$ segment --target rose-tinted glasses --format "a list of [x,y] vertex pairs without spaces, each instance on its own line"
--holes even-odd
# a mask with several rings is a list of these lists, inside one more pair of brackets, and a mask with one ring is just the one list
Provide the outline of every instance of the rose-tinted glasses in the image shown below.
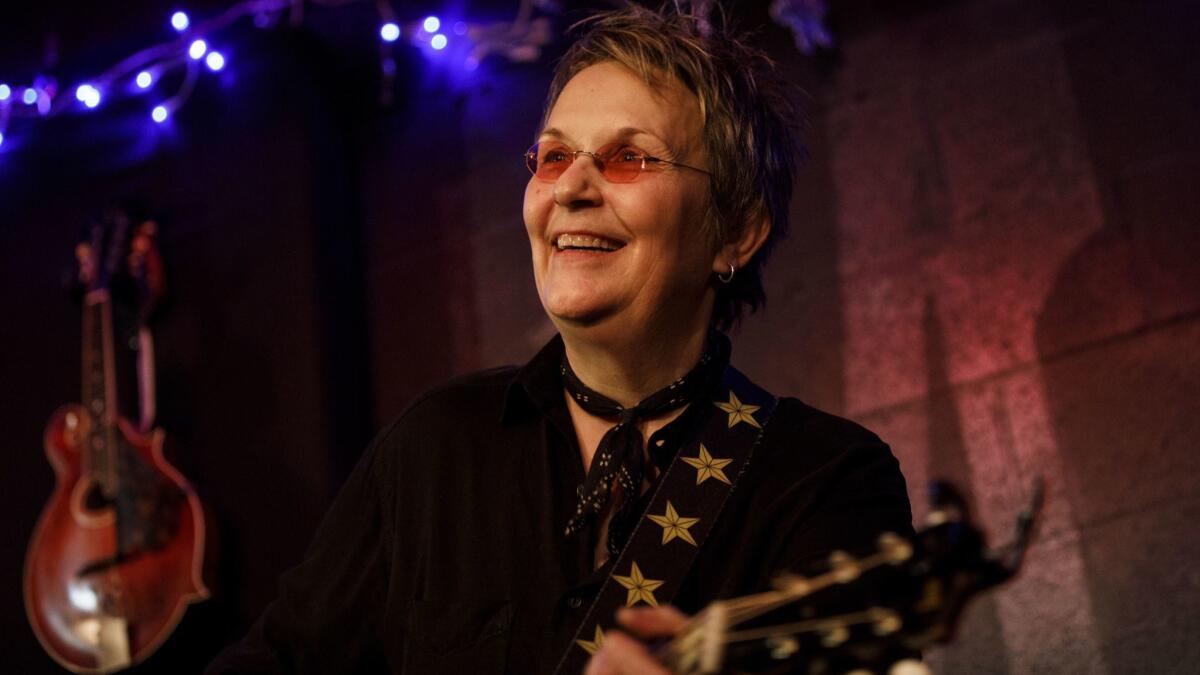
[[627,183],[635,180],[652,166],[667,165],[682,167],[709,174],[708,171],[677,162],[651,156],[633,146],[623,143],[616,143],[604,146],[596,151],[572,150],[558,142],[542,142],[532,146],[524,155],[527,168],[539,180],[554,183],[579,155],[586,155],[592,158],[601,174],[610,182]]

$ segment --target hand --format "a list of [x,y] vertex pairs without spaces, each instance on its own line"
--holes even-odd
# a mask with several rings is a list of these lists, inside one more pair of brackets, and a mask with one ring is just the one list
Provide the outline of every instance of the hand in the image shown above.
[[[622,631],[612,630],[605,633],[603,645],[590,660],[585,671],[585,675],[671,675],[670,671],[655,661],[643,643]],[[672,606],[654,607],[622,608],[616,615],[617,622],[631,633],[642,639],[667,637],[675,634],[686,622],[686,616]]]

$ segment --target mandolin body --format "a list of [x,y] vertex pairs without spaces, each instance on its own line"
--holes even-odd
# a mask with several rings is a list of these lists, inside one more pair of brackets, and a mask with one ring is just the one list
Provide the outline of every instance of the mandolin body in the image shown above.
[[76,673],[108,673],[143,661],[167,638],[181,618],[187,604],[208,597],[202,576],[205,533],[202,506],[187,481],[163,457],[164,432],[141,433],[123,418],[112,425],[111,434],[123,454],[122,461],[141,482],[110,496],[89,476],[85,466],[86,446],[94,436],[95,421],[82,405],[65,405],[54,413],[44,433],[44,449],[56,475],[56,487],[35,528],[25,561],[24,596],[28,619],[40,643],[60,665]]

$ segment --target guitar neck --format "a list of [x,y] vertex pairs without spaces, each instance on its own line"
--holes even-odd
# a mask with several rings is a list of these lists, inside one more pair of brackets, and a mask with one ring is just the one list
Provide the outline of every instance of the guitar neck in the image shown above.
[[93,422],[84,454],[84,471],[101,487],[104,494],[110,498],[116,495],[118,486],[116,431],[118,417],[111,302],[109,292],[102,289],[88,292],[83,299],[82,380],[82,402]]

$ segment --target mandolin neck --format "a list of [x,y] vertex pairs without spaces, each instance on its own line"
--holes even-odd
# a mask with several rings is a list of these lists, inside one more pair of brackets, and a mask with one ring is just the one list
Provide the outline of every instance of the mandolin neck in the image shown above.
[[114,498],[118,490],[118,474],[116,436],[117,422],[117,398],[113,341],[111,300],[107,289],[91,290],[84,296],[82,323],[82,401],[92,421],[84,453],[84,470],[90,478],[98,484],[107,498]]

